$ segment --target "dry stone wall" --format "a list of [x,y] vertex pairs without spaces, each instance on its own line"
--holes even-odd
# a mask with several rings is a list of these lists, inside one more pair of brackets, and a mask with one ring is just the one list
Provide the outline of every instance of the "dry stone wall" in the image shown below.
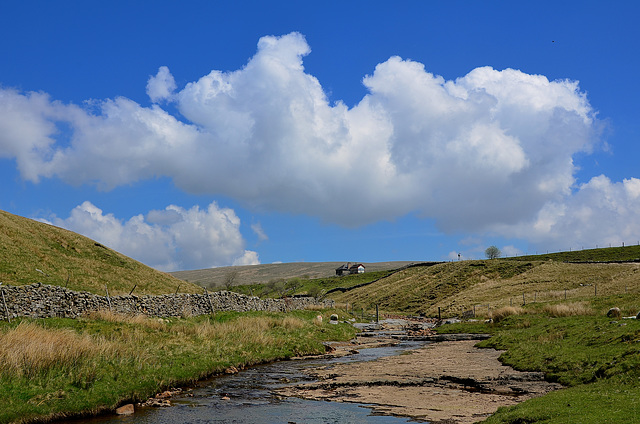
[[333,301],[321,302],[309,297],[281,299],[262,299],[226,291],[198,294],[153,295],[140,296],[132,295],[107,297],[85,292],[77,292],[61,287],[38,283],[30,285],[18,286],[0,285],[0,319],[23,317],[39,318],[56,317],[76,318],[88,312],[106,309],[121,313],[132,314],[142,314],[159,317],[191,316],[209,314],[218,311],[279,311],[284,312],[318,305],[328,307],[333,306]]

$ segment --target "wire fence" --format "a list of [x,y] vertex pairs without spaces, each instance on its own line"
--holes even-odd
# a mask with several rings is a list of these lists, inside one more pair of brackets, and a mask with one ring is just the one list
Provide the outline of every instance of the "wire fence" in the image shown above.
[[[576,287],[566,288],[560,288],[556,290],[541,290],[525,291],[504,295],[495,295],[494,301],[463,304],[433,306],[429,308],[429,312],[414,318],[423,318],[438,319],[451,318],[470,319],[480,317],[490,317],[493,311],[509,306],[516,307],[521,307],[537,303],[579,302],[592,300],[598,298],[620,295],[640,295],[640,280],[637,284],[616,285],[608,284],[581,284]],[[386,311],[381,312],[378,305],[347,303],[335,306],[344,309],[348,315],[359,320],[375,322],[391,316]],[[640,296],[637,307],[640,311]]]

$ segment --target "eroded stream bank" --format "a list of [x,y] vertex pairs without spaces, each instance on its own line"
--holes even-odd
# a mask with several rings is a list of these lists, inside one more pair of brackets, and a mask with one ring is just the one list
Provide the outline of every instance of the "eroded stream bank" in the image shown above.
[[511,405],[529,398],[542,395],[561,386],[545,382],[540,373],[523,373],[502,365],[498,360],[500,351],[475,348],[476,340],[429,342],[428,337],[418,336],[419,341],[398,341],[407,338],[403,332],[408,327],[396,321],[381,326],[369,337],[359,337],[353,342],[334,345],[334,356],[283,362],[251,368],[236,374],[219,377],[203,382],[193,389],[173,396],[170,401],[172,408],[138,408],[133,416],[106,417],[82,421],[86,423],[141,423],[145,424],[192,423],[234,423],[251,424],[276,422],[293,423],[390,423],[423,422],[455,424],[473,423],[489,416],[501,406]]
[[426,343],[407,341],[400,343],[391,339],[366,338],[354,343],[343,343],[330,355],[314,358],[278,362],[272,364],[253,367],[234,374],[220,376],[201,382],[191,389],[179,391],[167,399],[159,399],[158,405],[164,403],[171,407],[136,407],[135,415],[112,415],[72,421],[85,424],[130,424],[221,423],[249,424],[272,423],[296,423],[303,424],[349,423],[394,424],[416,422],[409,418],[378,414],[366,405],[320,401],[280,395],[276,392],[279,388],[316,381],[308,370],[318,367],[375,360],[382,357],[396,355],[421,346]]

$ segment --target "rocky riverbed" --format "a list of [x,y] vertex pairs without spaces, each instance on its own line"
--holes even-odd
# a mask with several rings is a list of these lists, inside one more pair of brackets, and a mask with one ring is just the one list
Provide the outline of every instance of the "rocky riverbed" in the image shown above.
[[[319,381],[277,389],[278,394],[308,399],[366,404],[379,413],[411,417],[418,420],[444,424],[465,424],[480,421],[494,413],[500,407],[514,404],[562,387],[557,384],[545,382],[541,373],[517,371],[501,364],[498,358],[502,352],[497,350],[475,348],[476,340],[461,340],[436,342],[401,355],[381,358],[376,361],[338,364],[308,369],[308,373]],[[365,348],[370,343],[374,344],[389,343],[389,338],[371,337],[362,337],[349,344],[336,346],[338,352]]]
[[[489,337],[480,335],[435,335],[432,323],[408,322],[404,320],[386,320],[378,324],[360,325],[362,333],[350,342],[330,343],[324,356],[295,358],[301,361],[286,361],[240,371],[231,369],[226,376],[212,379],[186,391],[164,392],[137,407],[136,420],[149,424],[164,424],[178,420],[191,423],[214,417],[221,422],[230,421],[249,424],[272,421],[274,417],[291,422],[394,422],[419,421],[434,424],[464,424],[478,422],[493,414],[499,407],[511,405],[562,387],[557,384],[545,382],[541,373],[520,372],[499,363],[500,350],[475,348],[479,339]],[[358,406],[364,406],[375,411],[373,415],[363,415]],[[313,401],[340,402],[340,407],[330,403]],[[153,408],[160,406],[175,406],[179,408]],[[104,424],[112,421],[99,421]]]

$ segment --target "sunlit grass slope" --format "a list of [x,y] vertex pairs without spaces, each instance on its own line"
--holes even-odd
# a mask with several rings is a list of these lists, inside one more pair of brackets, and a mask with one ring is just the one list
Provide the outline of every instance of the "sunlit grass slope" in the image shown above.
[[[437,316],[439,307],[443,316],[456,316],[475,307],[480,312],[504,306],[528,304],[535,302],[548,302],[569,300],[576,301],[608,296],[640,293],[640,263],[628,263],[601,264],[595,263],[568,263],[549,260],[525,260],[497,259],[497,260],[452,262],[425,267],[408,268],[367,286],[342,293],[332,293],[330,297],[340,303],[346,303],[370,310],[377,304],[382,310]],[[602,257],[609,261],[616,260],[615,252]],[[635,253],[617,250],[627,256]]]
[[168,274],[157,271],[85,237],[67,230],[0,211],[0,282],[12,285],[24,285],[38,282],[66,287],[73,290],[87,291],[98,294],[105,294],[105,284],[111,294],[128,294],[135,285],[134,295],[172,293],[179,289],[180,292],[203,292],[198,286],[177,279]]

